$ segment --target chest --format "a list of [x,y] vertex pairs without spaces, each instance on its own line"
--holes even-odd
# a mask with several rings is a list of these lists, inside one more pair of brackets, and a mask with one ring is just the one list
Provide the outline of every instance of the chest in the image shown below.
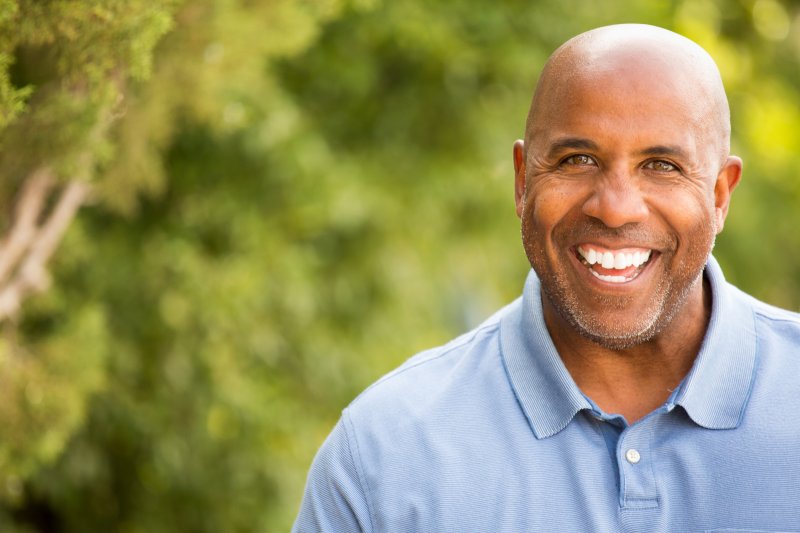
[[679,416],[649,419],[622,431],[581,412],[565,430],[546,439],[536,439],[526,427],[517,429],[481,424],[427,434],[423,430],[395,438],[417,440],[382,450],[370,458],[373,468],[364,470],[378,531],[486,531],[509,532],[582,531],[605,532],[749,530],[800,532],[800,427],[777,425],[775,431],[765,427],[715,431],[704,429]]

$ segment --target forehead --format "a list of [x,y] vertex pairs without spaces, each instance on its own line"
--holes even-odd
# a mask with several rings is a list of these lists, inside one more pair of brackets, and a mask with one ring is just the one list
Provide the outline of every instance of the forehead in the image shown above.
[[622,68],[615,64],[602,65],[598,68],[578,68],[556,79],[542,90],[532,117],[529,134],[529,142],[547,144],[548,140],[565,137],[585,137],[600,145],[607,143],[617,147],[632,144],[680,145],[688,152],[695,152],[698,145],[708,141],[709,119],[708,107],[702,105],[704,96],[696,84],[692,85],[680,72],[658,65],[632,62]]

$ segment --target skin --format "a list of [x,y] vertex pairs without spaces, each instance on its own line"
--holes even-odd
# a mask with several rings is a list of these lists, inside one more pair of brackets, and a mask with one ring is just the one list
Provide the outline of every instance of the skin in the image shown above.
[[[607,412],[622,414],[630,424],[662,405],[692,366],[704,336],[710,314],[711,294],[701,275],[717,234],[722,230],[732,192],[741,177],[742,160],[729,154],[729,114],[727,101],[716,65],[706,52],[689,40],[663,29],[644,25],[618,25],[593,30],[568,41],[549,58],[538,83],[527,122],[525,140],[514,144],[516,210],[521,219],[523,242],[528,259],[541,281],[544,318],[556,348],[579,387]],[[615,283],[596,278],[578,254],[578,247],[609,251],[651,251],[650,260],[640,269],[632,268],[629,282]],[[590,267],[601,274],[614,273],[596,266]]]

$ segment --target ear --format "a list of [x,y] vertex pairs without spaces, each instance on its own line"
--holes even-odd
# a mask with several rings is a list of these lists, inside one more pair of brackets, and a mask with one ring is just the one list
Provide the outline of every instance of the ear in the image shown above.
[[518,217],[521,217],[524,203],[525,193],[525,157],[524,142],[521,140],[516,140],[513,146],[513,156],[515,175],[515,197],[516,213]]
[[715,197],[715,212],[718,234],[722,231],[729,207],[731,194],[740,181],[743,163],[739,157],[733,156],[729,156],[718,174],[714,189]]

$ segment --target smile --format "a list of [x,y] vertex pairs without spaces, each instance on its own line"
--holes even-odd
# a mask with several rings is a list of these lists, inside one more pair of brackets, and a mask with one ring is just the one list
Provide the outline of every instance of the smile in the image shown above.
[[626,283],[635,279],[645,269],[653,254],[652,250],[644,248],[627,248],[619,250],[611,250],[592,245],[584,244],[577,247],[577,254],[578,258],[596,278],[609,283]]

